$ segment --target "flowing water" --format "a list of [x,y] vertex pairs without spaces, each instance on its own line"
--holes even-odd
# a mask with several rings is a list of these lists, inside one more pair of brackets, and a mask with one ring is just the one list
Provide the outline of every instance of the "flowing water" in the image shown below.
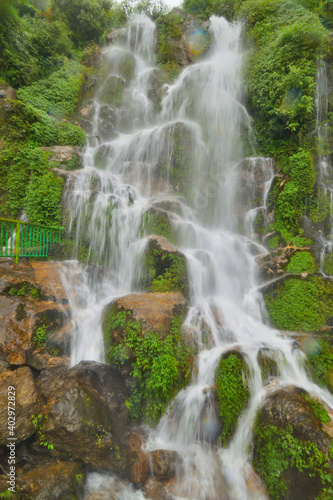
[[333,166],[327,151],[329,143],[329,72],[328,65],[322,60],[318,66],[316,78],[317,85],[316,90],[316,124],[318,153],[319,182],[320,184],[321,205],[328,205],[329,215],[328,227],[321,238],[321,255],[320,270],[325,276],[324,267],[325,257],[332,260],[333,244],[333,184],[332,180],[333,176]]
[[[194,500],[237,500],[266,498],[249,464],[249,452],[255,415],[270,388],[263,385],[257,356],[260,349],[267,348],[278,365],[277,386],[295,384],[317,394],[328,403],[333,404],[331,396],[308,380],[304,368],[304,357],[291,340],[265,324],[265,307],[260,293],[256,255],[267,251],[252,240],[254,219],[259,208],[265,218],[268,193],[273,173],[271,161],[258,158],[248,160],[251,182],[255,183],[256,171],[266,165],[262,178],[262,187],[256,208],[250,205],[241,214],[239,196],[244,170],[241,144],[252,135],[250,119],[244,107],[240,74],[242,55],[239,45],[241,26],[213,16],[210,21],[211,50],[200,61],[184,69],[174,84],[163,87],[164,96],[159,109],[154,100],[154,84],[159,74],[154,66],[155,25],[143,16],[132,19],[122,44],[106,49],[107,74],[94,100],[89,104],[91,126],[85,158],[85,167],[68,182],[66,203],[70,219],[70,229],[76,238],[76,252],[82,244],[88,245],[88,260],[104,264],[102,274],[97,266],[90,272],[74,262],[67,263],[64,278],[71,304],[74,324],[72,364],[84,359],[104,360],[100,321],[102,308],[115,297],[140,291],[140,275],[143,268],[146,242],[142,223],[152,210],[160,210],[167,215],[177,237],[179,247],[187,258],[190,280],[190,306],[184,327],[190,332],[199,352],[191,385],[181,391],[155,430],[149,429],[148,449],[176,449],[184,460],[173,487],[174,498]],[[242,352],[249,367],[248,383],[251,396],[248,407],[241,418],[236,432],[228,448],[224,449],[213,446],[219,430],[212,389],[215,369],[222,354],[235,349]],[[116,479],[95,474],[90,476],[87,494],[99,485],[101,498],[114,498],[105,492]],[[117,483],[120,493],[115,498],[143,498],[125,485]],[[112,98],[110,104],[105,97],[107,91]],[[179,137],[186,145],[179,148]],[[244,236],[237,231],[244,226]],[[185,180],[176,175],[180,170]],[[122,92],[122,102],[116,98]]]

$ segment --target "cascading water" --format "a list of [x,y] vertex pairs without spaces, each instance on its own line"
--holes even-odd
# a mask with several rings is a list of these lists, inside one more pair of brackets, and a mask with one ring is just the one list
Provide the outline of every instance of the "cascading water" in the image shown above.
[[333,166],[330,157],[327,153],[327,149],[329,141],[329,120],[328,115],[329,109],[328,105],[329,99],[329,71],[326,63],[322,60],[318,66],[316,78],[317,85],[316,90],[316,123],[317,139],[318,157],[319,179],[321,194],[323,197],[322,203],[329,205],[329,217],[328,228],[326,232],[327,236],[323,235],[321,239],[321,247],[322,245],[321,255],[320,270],[324,275],[324,262],[326,257],[332,259],[333,245],[333,184],[332,180],[333,176]]
[[[77,250],[82,242],[88,244],[88,256],[92,262],[103,263],[103,276],[89,275],[74,263],[69,263],[65,275],[75,324],[72,351],[72,363],[85,359],[103,360],[100,319],[103,306],[114,298],[139,289],[145,246],[143,226],[146,215],[167,200],[177,205],[177,213],[168,213],[182,251],[187,258],[190,280],[190,308],[185,324],[198,348],[197,364],[192,384],[180,392],[155,431],[150,429],[149,449],[161,448],[177,450],[184,461],[171,490],[176,498],[195,500],[233,500],[266,498],[260,489],[260,482],[253,493],[246,480],[252,474],[248,456],[255,416],[269,389],[263,385],[257,358],[260,348],[270,349],[277,364],[279,386],[294,384],[315,393],[332,406],[332,396],[308,380],[303,366],[304,358],[291,341],[263,323],[264,303],[258,290],[258,272],[253,247],[257,254],[265,252],[264,248],[250,240],[249,215],[245,216],[246,236],[238,234],[237,192],[242,166],[241,135],[250,132],[250,120],[243,105],[240,74],[242,55],[239,46],[241,26],[213,16],[210,22],[212,49],[203,60],[185,69],[174,84],[167,87],[160,113],[156,112],[151,96],[154,65],[155,27],[149,19],[140,16],[131,22],[123,45],[106,50],[109,73],[91,105],[92,124],[85,159],[85,167],[67,187],[67,205],[70,217],[70,230],[76,234]],[[215,369],[222,354],[234,349],[242,351],[249,368],[250,402],[227,449],[212,446],[219,431],[212,389]],[[175,176],[180,154],[177,145],[179,135],[186,138],[188,153],[186,157],[190,171],[183,172],[185,184]],[[272,172],[271,165],[264,176],[260,205],[265,209]],[[253,169],[264,160],[252,159]],[[129,498],[138,498],[137,493],[126,491]],[[187,203],[177,195],[179,191],[186,195]],[[106,95],[112,96],[112,105],[107,102]]]

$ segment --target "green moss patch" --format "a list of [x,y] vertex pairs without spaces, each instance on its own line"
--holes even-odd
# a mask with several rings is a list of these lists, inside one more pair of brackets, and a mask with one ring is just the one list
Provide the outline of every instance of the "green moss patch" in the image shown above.
[[314,342],[312,347],[307,354],[308,356],[306,365],[310,375],[316,383],[329,389],[333,394],[333,346],[325,340],[321,339],[316,339]]
[[172,243],[176,243],[176,235],[169,218],[165,212],[156,210],[150,210],[144,214],[142,224],[142,233],[145,235],[156,235],[165,237],[168,241]]
[[249,392],[245,378],[245,372],[247,369],[242,357],[237,354],[232,353],[221,359],[215,372],[216,395],[218,403],[219,413],[222,423],[222,432],[220,438],[224,446],[228,444],[236,428],[240,416],[247,404],[249,399]]
[[[152,332],[146,332],[143,336],[141,324],[132,318],[130,311],[118,310],[115,304],[103,318],[103,333],[107,362],[119,368],[129,361],[131,368],[131,373],[134,383],[131,388],[131,396],[127,403],[131,417],[135,420],[144,420],[153,423],[157,423],[166,409],[169,402],[190,380],[190,376],[193,359],[193,353],[191,348],[185,344],[180,331],[183,320],[182,316],[175,317],[172,321],[169,334],[162,339],[158,333]],[[117,338],[117,343],[111,343],[109,332],[113,331],[113,338]]]
[[314,487],[313,496],[306,496],[306,498],[317,498],[317,494],[322,490],[323,494],[328,496],[319,497],[325,499],[332,498],[333,491],[330,485],[331,481],[331,476],[329,468],[329,457],[325,454],[321,452],[315,444],[309,441],[303,441],[293,436],[293,429],[291,425],[287,425],[286,429],[277,427],[273,425],[265,425],[259,416],[254,431],[255,445],[253,465],[263,481],[267,489],[269,496],[272,500],[277,500],[284,499],[290,484],[289,473],[293,475],[296,481],[300,481],[302,477],[307,476],[311,478],[307,487]]
[[270,319],[273,326],[279,329],[286,330],[316,331],[329,322],[332,315],[333,305],[333,286],[331,282],[327,282],[316,276],[312,276],[306,279],[290,278],[283,282],[277,285],[273,295],[265,294],[265,300]]
[[293,273],[301,273],[306,272],[313,273],[315,270],[315,265],[313,257],[310,252],[306,251],[297,252],[291,257],[290,261],[286,267],[286,271]]

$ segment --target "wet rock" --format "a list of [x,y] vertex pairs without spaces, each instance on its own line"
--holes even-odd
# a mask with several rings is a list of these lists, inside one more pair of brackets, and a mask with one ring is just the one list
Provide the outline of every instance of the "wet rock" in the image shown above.
[[310,441],[316,444],[322,452],[327,453],[331,444],[330,439],[323,430],[322,423],[315,414],[311,406],[303,397],[306,393],[304,390],[293,387],[279,390],[272,394],[265,403],[262,409],[262,416],[264,424],[271,424],[285,428],[290,424],[293,429],[293,435],[303,441]]
[[109,314],[115,315],[119,311],[128,311],[130,316],[141,324],[143,334],[149,331],[157,332],[162,338],[170,332],[171,323],[175,315],[184,315],[186,311],[186,301],[183,295],[179,292],[173,292],[169,293],[147,293],[127,295],[113,301],[103,310],[103,327],[104,335],[109,336],[116,341],[122,336],[123,331],[109,331],[107,326]]
[[107,167],[110,160],[113,157],[114,151],[113,147],[111,145],[103,144],[101,146],[97,148],[95,153],[94,156],[94,161],[97,168],[104,169]]
[[158,449],[150,452],[150,456],[152,465],[153,473],[159,480],[169,479],[175,476],[177,469],[181,463],[181,459],[179,455],[176,451],[172,450],[168,450]]
[[119,28],[112,28],[108,34],[106,35],[106,39],[108,43],[113,44],[125,41],[127,35],[127,31],[126,27],[121,27]]
[[105,105],[100,108],[100,112],[98,120],[98,135],[100,139],[105,140],[110,140],[112,137],[115,129],[116,117],[116,112],[113,106]]
[[147,479],[149,470],[149,461],[147,453],[143,448],[143,441],[142,437],[138,431],[133,431],[127,439],[127,471],[129,479],[133,483],[139,483],[143,482]]
[[0,84],[0,99],[17,100],[17,94],[15,89],[9,86],[4,84]]
[[83,168],[82,157],[83,159],[83,148],[79,147],[61,146],[54,146],[50,147],[45,147],[41,148],[48,154],[48,158],[51,165],[54,164],[54,167],[64,170],[75,170]]
[[174,246],[165,238],[161,236],[149,236],[147,245],[145,258],[147,269],[144,281],[144,289],[151,290],[156,292],[171,291],[180,291],[188,296],[188,274],[185,255]]
[[25,366],[12,370],[3,371],[0,375],[0,444],[7,445],[8,431],[8,413],[7,408],[8,404],[8,387],[15,387],[15,436],[17,439],[17,443],[30,437],[34,432],[34,428],[30,422],[33,415],[38,415],[42,409],[40,397],[38,393],[33,375],[29,367]]
[[118,471],[124,470],[126,463],[124,435],[125,437],[128,421],[128,410],[125,404],[129,392],[122,376],[111,367],[107,365],[91,362],[82,362],[70,369],[58,368],[41,372],[39,387],[46,401],[45,411],[48,417],[44,426],[43,432],[48,442],[53,444],[55,450],[81,460],[93,468]]
[[122,101],[125,83],[123,78],[120,76],[112,75],[107,78],[99,96],[100,102],[103,104],[109,104],[113,106],[118,107],[121,105]]
[[145,484],[145,489],[144,487],[145,495],[146,497],[151,500],[174,500],[175,497],[167,491],[166,486],[155,478],[150,478]]
[[[323,417],[322,409],[318,413],[318,403],[312,400],[304,390],[290,386],[271,393],[265,402],[255,426],[254,434],[255,438],[253,457],[253,463],[268,488],[268,493],[271,493],[272,484],[270,478],[273,464],[278,464],[275,471],[276,484],[280,484],[283,492],[283,499],[311,500],[318,497],[324,485],[320,479],[319,469],[328,474],[332,473],[333,465],[330,455],[331,435],[325,429],[322,421]],[[318,457],[322,452],[323,462]],[[325,419],[330,417],[326,414]]]
[[45,349],[37,349],[28,352],[26,357],[26,361],[29,366],[37,371],[40,371],[57,367],[62,366],[66,367],[70,367],[70,358],[66,356],[53,356]]
[[261,349],[258,354],[258,362],[261,369],[262,377],[264,381],[270,378],[271,377],[275,377],[278,375],[278,371],[277,364],[274,358],[275,354],[274,351],[270,351],[269,349]]
[[[0,271],[1,275],[0,284],[0,352],[5,355],[8,361],[14,365],[24,364],[29,351],[33,349],[37,330],[41,327],[45,329],[45,342],[48,334],[59,332],[70,322],[70,315],[65,291],[63,287],[59,272],[61,268],[60,264],[51,262],[21,261],[15,266],[10,259],[0,261]],[[44,339],[39,338],[38,344]]]
[[[65,499],[69,495],[80,491],[84,478],[83,464],[79,462],[68,462],[56,461],[48,463],[39,464],[32,469],[22,472],[17,476],[16,483],[17,498],[48,500]],[[1,491],[8,486],[5,477],[0,476],[0,489]]]

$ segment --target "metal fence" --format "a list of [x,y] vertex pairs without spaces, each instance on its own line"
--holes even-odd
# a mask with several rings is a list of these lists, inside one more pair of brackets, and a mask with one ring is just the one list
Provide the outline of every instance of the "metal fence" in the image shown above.
[[65,228],[45,226],[8,219],[0,218],[0,257],[14,257],[16,264],[19,257],[47,257],[49,252],[56,244],[61,242],[61,232]]

